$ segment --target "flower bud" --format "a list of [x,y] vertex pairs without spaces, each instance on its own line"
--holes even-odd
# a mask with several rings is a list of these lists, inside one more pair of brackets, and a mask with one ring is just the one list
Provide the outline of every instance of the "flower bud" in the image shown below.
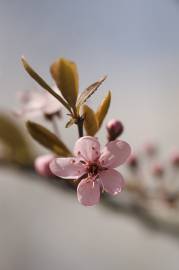
[[175,152],[177,153],[173,153],[173,155],[171,157],[171,162],[173,166],[178,167],[179,167],[179,152]]
[[48,155],[43,155],[36,158],[34,165],[36,171],[39,175],[47,177],[52,176],[53,176],[53,175],[49,167],[50,162],[55,158],[55,156],[51,154],[46,154]]
[[114,140],[122,134],[124,129],[123,125],[119,120],[113,119],[111,120],[110,120],[107,124],[106,128],[108,133],[108,140],[110,141]]
[[178,199],[178,193],[170,193],[172,194],[168,193],[170,194],[166,194],[165,198],[164,198],[169,205],[171,207],[175,207],[177,203]]
[[164,175],[164,168],[162,164],[157,163],[153,166],[152,170],[152,174],[157,177],[160,178]]
[[136,155],[135,154],[131,154],[128,160],[127,161],[127,165],[132,169],[136,169],[138,166],[138,159]]
[[146,143],[144,146],[144,151],[147,155],[151,157],[155,155],[157,152],[157,148],[155,144],[151,143]]

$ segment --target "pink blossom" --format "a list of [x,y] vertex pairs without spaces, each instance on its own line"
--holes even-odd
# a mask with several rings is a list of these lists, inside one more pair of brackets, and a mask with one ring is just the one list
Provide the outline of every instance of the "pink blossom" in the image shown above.
[[113,195],[118,194],[122,189],[124,185],[124,181],[122,175],[118,171],[114,169],[125,162],[128,158],[131,152],[131,148],[126,142],[119,140],[115,140],[107,143],[103,150],[100,153],[100,145],[98,139],[93,137],[85,136],[77,140],[74,149],[74,157],[68,158],[57,158],[52,161],[50,165],[51,171],[56,175],[61,178],[81,180],[77,188],[77,195],[79,202],[86,206],[90,206],[98,203],[100,199],[100,192],[105,191]]
[[[29,90],[31,91],[27,91],[18,93],[18,97],[20,101],[21,105],[21,109],[16,111],[15,114],[19,116],[29,116],[39,116],[43,115],[48,116],[46,117],[51,116],[55,114],[59,114],[60,116],[61,106],[57,99],[47,92],[43,90],[41,91]],[[54,88],[54,91],[56,91],[56,88]]]
[[39,175],[43,176],[48,177],[53,175],[49,167],[50,162],[52,162],[52,160],[56,157],[52,154],[45,154],[47,155],[43,155],[36,158],[34,165],[36,171]]

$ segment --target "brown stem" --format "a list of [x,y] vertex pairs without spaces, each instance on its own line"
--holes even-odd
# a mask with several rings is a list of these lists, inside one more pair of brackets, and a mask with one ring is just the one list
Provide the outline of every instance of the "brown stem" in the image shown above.
[[78,118],[77,123],[76,123],[78,128],[79,138],[82,137],[83,137],[83,120],[84,122],[83,118],[79,117],[81,118]]

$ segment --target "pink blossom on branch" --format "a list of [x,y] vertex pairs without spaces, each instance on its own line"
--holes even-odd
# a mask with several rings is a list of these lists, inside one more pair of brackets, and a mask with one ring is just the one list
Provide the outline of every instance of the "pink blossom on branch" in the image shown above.
[[100,199],[100,192],[105,191],[113,195],[118,194],[122,189],[124,185],[124,181],[122,175],[118,171],[114,169],[124,163],[128,158],[131,152],[131,148],[126,142],[119,140],[115,140],[107,143],[101,153],[100,150],[100,145],[98,139],[90,136],[85,136],[77,140],[74,149],[74,157],[68,158],[57,158],[52,161],[50,165],[50,168],[53,173],[54,174],[59,177],[69,179],[82,179],[78,185],[77,190],[77,195],[79,202],[84,205],[89,206],[94,205],[98,203]]
[[[60,115],[61,109],[61,105],[57,99],[47,92],[43,90],[41,91],[29,90],[31,91],[27,91],[18,93],[18,98],[21,104],[21,106],[20,110],[16,110],[15,113],[17,116],[28,117],[30,116],[33,117],[45,115],[45,116],[49,117],[56,114]],[[57,91],[55,87],[53,91]]]

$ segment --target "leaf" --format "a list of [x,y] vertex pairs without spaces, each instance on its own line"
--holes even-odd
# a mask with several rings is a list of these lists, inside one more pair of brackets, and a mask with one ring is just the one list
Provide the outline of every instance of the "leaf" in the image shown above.
[[27,127],[27,128],[31,136],[42,145],[50,150],[56,154],[60,156],[71,156],[71,152],[70,151],[60,139],[54,134],[50,131],[44,127],[36,123],[29,121],[26,123]]
[[96,114],[96,118],[98,119],[99,127],[100,128],[107,113],[110,105],[111,99],[111,92],[109,91],[105,98],[104,98],[102,102],[98,108]]
[[21,57],[23,58],[21,59],[24,67],[27,72],[40,86],[46,90],[62,103],[64,107],[66,107],[67,110],[70,111],[70,107],[69,106],[61,96],[60,96],[55,92],[54,91],[40,76],[40,75],[37,74],[28,63],[25,59],[25,58]]
[[84,126],[87,133],[87,135],[94,136],[98,130],[98,122],[96,116],[94,112],[89,106],[85,105],[83,105],[84,121]]
[[71,118],[67,123],[65,126],[67,128],[71,127],[74,123],[75,125],[76,119],[72,118]]
[[105,76],[103,77],[99,80],[92,84],[83,91],[79,97],[77,101],[77,104],[76,105],[79,111],[80,106],[84,104],[91,95],[94,94],[94,93],[104,81],[107,77],[108,76]]
[[33,150],[31,146],[25,136],[25,135],[19,126],[14,122],[12,118],[5,114],[0,114],[0,145],[1,143],[3,147],[4,146],[7,151],[5,158],[10,161],[24,166],[30,165],[33,163],[34,155]]
[[79,79],[78,78],[78,74],[76,64],[68,60],[62,58],[62,59],[57,60],[54,64],[53,63],[50,69],[52,76],[56,83],[63,96],[68,103],[72,108],[75,108],[77,98],[78,94],[78,87],[79,87],[78,83]]

